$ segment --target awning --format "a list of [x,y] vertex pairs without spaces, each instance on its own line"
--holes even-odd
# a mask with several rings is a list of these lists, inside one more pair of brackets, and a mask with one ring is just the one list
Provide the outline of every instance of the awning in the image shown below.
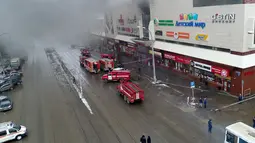
[[154,48],[175,53],[192,57],[210,61],[213,62],[228,65],[234,67],[242,68],[242,69],[250,67],[255,66],[255,61],[254,63],[255,58],[255,54],[248,55],[244,56],[235,55],[225,52],[204,49],[190,46],[183,45],[170,43],[158,41],[157,40],[154,44]]
[[134,44],[136,43],[131,40],[131,39],[135,38],[134,37],[122,35],[117,35],[115,38],[115,39],[127,42],[131,43],[135,43]]

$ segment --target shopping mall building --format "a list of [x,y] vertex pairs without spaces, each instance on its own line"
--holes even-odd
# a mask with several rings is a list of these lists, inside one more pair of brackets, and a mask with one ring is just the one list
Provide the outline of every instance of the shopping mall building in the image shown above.
[[[209,85],[226,92],[236,95],[244,94],[245,96],[250,95],[255,93],[255,38],[254,34],[255,28],[255,5],[252,0],[243,2],[243,0],[226,0],[225,3],[213,3],[209,0],[153,0],[150,4],[150,20],[154,21],[153,35],[155,34],[156,41],[154,42],[156,65],[163,67],[167,70],[173,70],[190,76],[201,81],[208,81]],[[136,56],[141,59],[145,59],[152,56],[150,48],[132,41],[135,37],[139,37],[141,32],[137,26],[142,24],[148,26],[144,23],[142,11],[133,4],[121,6],[115,8],[105,14],[104,23],[105,31],[100,33],[93,33],[101,37],[108,46],[108,48],[116,48],[130,56]],[[145,64],[152,65],[149,59]]]

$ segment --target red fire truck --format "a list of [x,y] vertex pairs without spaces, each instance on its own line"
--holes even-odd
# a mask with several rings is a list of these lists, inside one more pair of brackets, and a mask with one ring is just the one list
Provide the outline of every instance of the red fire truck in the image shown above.
[[84,48],[80,50],[81,52],[81,54],[82,56],[91,57],[90,51],[87,49]]
[[87,70],[92,73],[99,73],[100,71],[100,65],[99,61],[98,61],[93,58],[87,58],[84,60],[84,64],[83,64],[86,69]]
[[137,84],[127,81],[122,81],[117,87],[117,88],[119,95],[122,95],[124,99],[128,104],[133,103],[137,101],[144,101],[144,92]]
[[131,76],[130,71],[128,70],[114,70],[112,71],[107,74],[105,74],[102,76],[102,80],[107,81],[123,81],[121,80],[129,81]]
[[79,58],[80,66],[84,67],[84,60],[88,58],[89,57],[83,56],[79,56]]
[[103,58],[114,59],[115,58],[113,54],[107,53],[102,53],[100,54],[101,58]]
[[105,71],[109,71],[113,70],[114,66],[114,61],[111,59],[105,58],[103,58],[99,60],[101,68],[101,70]]

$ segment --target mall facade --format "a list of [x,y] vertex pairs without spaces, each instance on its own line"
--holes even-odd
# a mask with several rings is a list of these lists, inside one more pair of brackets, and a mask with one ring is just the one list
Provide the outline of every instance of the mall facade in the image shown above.
[[[234,0],[229,0],[228,3],[212,3],[208,1],[199,2],[199,0],[153,0],[150,4],[150,20],[154,22],[153,36],[156,40],[153,45],[155,52],[156,65],[165,68],[165,70],[173,70],[189,76],[201,82],[209,83],[210,86],[237,96],[241,94],[245,96],[251,95],[255,93],[255,24],[255,5],[252,1]],[[141,43],[134,42],[134,38],[139,37],[143,32],[137,27],[140,25],[148,26],[148,24],[143,18],[143,13],[135,4],[131,3],[127,5],[116,7],[105,13],[104,22],[104,32],[93,32],[94,36],[99,38],[108,48],[113,48],[119,52],[126,53],[127,56],[134,56],[140,59],[144,59],[151,58],[151,48]],[[152,62],[151,60],[144,60],[145,63],[150,66]]]

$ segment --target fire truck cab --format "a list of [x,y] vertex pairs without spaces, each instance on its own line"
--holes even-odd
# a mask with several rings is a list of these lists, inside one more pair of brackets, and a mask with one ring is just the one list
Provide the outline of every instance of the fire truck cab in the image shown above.
[[123,81],[121,80],[129,81],[131,76],[130,71],[128,70],[114,70],[110,72],[106,74],[105,73],[102,77],[102,80],[107,81]]
[[89,57],[83,56],[79,56],[79,58],[80,66],[84,67],[84,60]]
[[107,53],[102,53],[100,54],[101,58],[103,58],[114,59],[115,58],[113,54]]
[[88,58],[84,60],[84,64],[83,64],[87,71],[91,72],[92,73],[99,73],[100,71],[100,65],[99,61],[96,60],[92,58]]
[[99,60],[101,68],[101,70],[106,71],[112,71],[114,67],[114,61],[111,59],[105,58],[103,58]]
[[81,52],[82,57],[83,56],[90,57],[91,55],[89,50],[87,49],[82,49],[80,50]]
[[137,84],[127,81],[122,81],[117,87],[117,88],[119,95],[122,95],[124,99],[124,101],[128,103],[128,104],[133,103],[137,101],[144,101],[144,92]]

